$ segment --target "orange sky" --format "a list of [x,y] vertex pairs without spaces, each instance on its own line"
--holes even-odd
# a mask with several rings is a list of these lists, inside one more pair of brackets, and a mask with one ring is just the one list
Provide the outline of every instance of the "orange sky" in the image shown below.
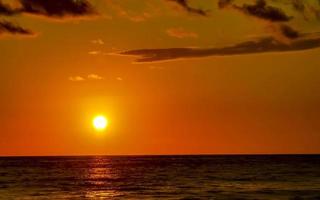
[[[187,8],[168,0],[130,0],[112,1],[96,0],[91,2],[94,13],[79,13],[66,9],[62,14],[52,10],[42,13],[26,9],[22,13],[10,15],[0,12],[0,21],[7,21],[30,31],[25,33],[8,31],[0,22],[0,66],[1,73],[0,86],[0,155],[55,155],[122,154],[168,154],[279,153],[320,153],[320,119],[319,115],[320,85],[320,49],[313,47],[300,51],[294,45],[299,42],[305,44],[309,37],[318,45],[319,20],[315,12],[320,13],[317,1],[310,1],[303,11],[295,10],[287,4],[272,4],[267,0],[268,5],[278,8],[292,18],[284,23],[251,15],[241,0],[236,0],[234,5],[221,9],[212,0],[198,1],[188,1]],[[247,41],[256,41],[266,37],[273,38],[280,47],[289,47],[283,52],[249,53],[256,43],[241,49],[241,55],[224,55],[223,47],[234,47]],[[103,114],[109,119],[109,125],[104,134],[98,133],[92,128],[91,119],[98,114]],[[214,49],[220,55],[212,54],[202,57],[190,56],[172,48]],[[299,31],[299,38],[292,38],[278,31],[285,25]],[[133,61],[145,56],[145,49],[154,49],[151,55],[158,55],[147,62],[138,63]],[[157,50],[164,48],[169,59],[161,60]],[[131,57],[132,52],[120,54],[129,50],[140,50],[136,57]],[[8,5],[13,9],[22,5],[17,3]],[[209,11],[203,15],[201,10]],[[1,1],[8,4],[13,1]]]

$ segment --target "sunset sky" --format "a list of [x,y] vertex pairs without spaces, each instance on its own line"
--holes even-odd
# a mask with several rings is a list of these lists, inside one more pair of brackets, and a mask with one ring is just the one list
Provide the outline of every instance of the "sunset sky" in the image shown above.
[[[320,153],[320,47],[320,0],[310,0],[146,0],[0,0],[0,93],[0,155],[29,155],[154,154],[295,153]],[[103,132],[96,131],[92,126],[92,118],[103,114],[108,120],[108,128]]]

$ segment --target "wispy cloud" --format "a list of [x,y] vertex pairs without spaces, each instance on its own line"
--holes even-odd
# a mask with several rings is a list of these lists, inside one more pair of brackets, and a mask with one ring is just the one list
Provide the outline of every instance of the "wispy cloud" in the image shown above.
[[101,80],[104,78],[96,74],[89,74],[88,77],[89,80]]
[[[134,56],[138,56],[137,62],[150,62],[170,60],[212,56],[226,56],[257,53],[274,52],[300,51],[309,49],[318,48],[320,45],[320,33],[308,33],[302,34],[287,23],[293,19],[293,17],[289,15],[281,8],[269,5],[266,0],[255,0],[255,3],[236,4],[236,0],[218,0],[218,6],[220,9],[233,10],[243,14],[260,20],[268,29],[272,36],[260,38],[256,40],[241,43],[223,47],[211,48],[178,48],[156,49],[141,49],[131,50],[120,53],[120,55]],[[167,34],[171,36],[180,38],[187,37],[194,37],[196,36],[177,29],[167,30]],[[187,10],[190,8],[188,0],[168,0],[170,1],[174,1]],[[295,0],[291,0],[288,2],[302,11],[304,5],[301,1],[296,0],[300,5],[294,2]]]
[[21,27],[18,25],[8,21],[3,20],[1,21],[0,22],[0,35],[6,34],[13,35],[31,36],[35,35],[34,34],[33,32],[28,29]]
[[206,16],[208,15],[208,11],[206,10],[204,10],[200,8],[194,8],[189,5],[189,1],[187,0],[166,0],[168,1],[176,3],[178,5],[184,10],[189,13],[198,15],[202,16]]
[[80,76],[72,76],[68,77],[68,80],[77,82],[90,80],[92,81],[97,80],[101,80],[105,79],[103,77],[96,74],[90,74],[88,75],[86,76],[88,77]]
[[77,82],[82,81],[86,81],[84,80],[86,79],[81,76],[70,76],[68,79],[68,80]]
[[177,38],[197,38],[198,36],[198,34],[194,32],[186,30],[183,28],[180,27],[176,28],[171,28],[166,30],[166,32],[169,36]]
[[94,44],[101,45],[105,44],[103,43],[105,42],[101,39],[98,39],[90,41]]
[[267,4],[266,0],[256,0],[256,4],[246,4],[246,3],[241,6],[238,5],[233,3],[235,1],[229,0],[220,0],[219,3],[219,7],[222,8],[230,8],[241,12],[246,15],[250,16],[269,21],[274,22],[286,22],[291,21],[292,17],[287,15],[282,9],[273,6],[267,5]]
[[80,18],[84,17],[97,15],[97,12],[91,4],[86,0],[58,0],[60,1],[54,0],[19,0],[22,6],[21,11],[21,12],[26,13],[53,18],[59,19],[68,18]]
[[[236,4],[236,0],[219,0],[218,5],[219,9],[231,9],[239,12],[245,15],[258,19],[262,22],[267,26],[270,33],[272,33],[275,38],[281,41],[287,43],[291,41],[289,40],[295,39],[299,37],[299,32],[292,27],[287,23],[293,19],[293,17],[288,15],[283,9],[269,5],[268,5],[266,0],[256,0],[254,4],[247,4],[247,3],[240,5]],[[300,0],[290,0],[289,3],[298,10],[303,9],[304,5]],[[302,3],[298,5],[297,2]]]
[[282,52],[301,51],[320,47],[320,33],[315,33],[313,34],[305,34],[298,38],[294,40],[289,44],[283,43],[276,40],[272,37],[259,38],[259,39],[253,41],[249,41],[237,44],[230,46],[221,47],[217,48],[178,48],[156,49],[140,49],[127,51],[120,53],[120,55],[135,56],[139,57],[135,62],[141,63],[148,62],[165,61],[179,59],[195,58],[213,56],[228,56],[237,55],[252,54],[272,52]]
[[293,40],[299,38],[301,35],[301,33],[290,26],[285,24],[270,24],[268,27],[268,31],[271,32],[271,33],[275,39],[283,43],[289,43]]
[[101,51],[89,51],[88,54],[92,55],[96,55],[101,54]]
[[[94,7],[86,0],[24,0],[17,0],[13,3],[19,5],[13,8],[9,5],[5,4],[0,0],[0,16],[14,16],[20,14],[30,14],[38,16],[44,16],[48,18],[57,19],[59,20],[70,19],[86,18],[91,17],[99,15],[98,14]],[[0,21],[0,34],[5,34],[26,35],[34,35],[34,33],[27,29],[8,21]]]

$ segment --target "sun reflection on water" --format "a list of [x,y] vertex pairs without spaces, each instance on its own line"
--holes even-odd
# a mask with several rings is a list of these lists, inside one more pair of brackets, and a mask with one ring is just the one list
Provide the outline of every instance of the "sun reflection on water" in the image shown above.
[[111,166],[111,161],[110,159],[97,156],[91,159],[89,165],[90,166],[87,171],[85,179],[86,179],[86,184],[89,186],[86,191],[85,196],[87,198],[105,198],[112,199],[116,197],[123,196],[123,193],[116,188],[113,183],[118,177],[114,170],[111,169],[112,165]]

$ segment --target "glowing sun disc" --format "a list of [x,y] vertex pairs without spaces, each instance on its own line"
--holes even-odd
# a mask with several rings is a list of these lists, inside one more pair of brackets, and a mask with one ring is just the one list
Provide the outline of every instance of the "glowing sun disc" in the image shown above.
[[101,116],[96,116],[93,120],[93,125],[96,130],[100,130],[100,131],[105,129],[108,125],[108,121],[105,117],[100,115]]

